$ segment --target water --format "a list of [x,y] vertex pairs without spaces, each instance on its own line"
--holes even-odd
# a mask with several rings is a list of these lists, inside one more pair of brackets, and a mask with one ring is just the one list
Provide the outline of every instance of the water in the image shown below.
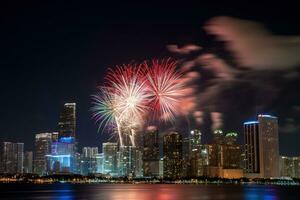
[[300,186],[279,186],[257,185],[170,185],[165,185],[161,184],[153,185],[147,185],[139,184],[135,185],[125,184],[101,184],[95,185],[81,184],[63,184],[41,185],[19,184],[0,184],[0,199],[33,200],[98,200],[155,200],[203,200],[235,200],[239,199],[246,200],[273,200],[286,199],[284,200],[300,199]]

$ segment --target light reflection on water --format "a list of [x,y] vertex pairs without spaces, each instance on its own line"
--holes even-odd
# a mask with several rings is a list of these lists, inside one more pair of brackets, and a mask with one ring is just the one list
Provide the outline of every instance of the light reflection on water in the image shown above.
[[101,184],[97,185],[63,184],[43,185],[15,184],[17,185],[10,184],[4,185],[0,185],[0,199],[7,199],[26,200],[30,199],[49,200],[119,200],[190,200],[234,200],[238,199],[247,200],[263,200],[298,199],[300,192],[300,187],[269,186],[249,185],[241,186],[243,185],[165,185],[161,184],[153,185],[146,185],[140,184],[134,185]]
[[244,190],[244,199],[247,200],[259,199],[264,200],[278,200],[278,196],[276,187],[274,186],[253,186],[251,187],[245,187]]

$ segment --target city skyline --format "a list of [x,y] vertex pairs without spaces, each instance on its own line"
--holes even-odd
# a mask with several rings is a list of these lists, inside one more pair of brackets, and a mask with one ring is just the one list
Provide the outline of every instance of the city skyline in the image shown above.
[[[153,126],[149,126],[138,133],[143,140],[135,145],[130,143],[123,145],[118,139],[116,143],[109,142],[103,143],[102,152],[98,152],[98,147],[87,146],[82,148],[82,155],[80,149],[78,149],[78,141],[75,134],[76,124],[76,103],[65,103],[61,113],[59,122],[60,132],[40,133],[35,135],[35,148],[32,153],[28,152],[24,152],[24,143],[18,143],[4,142],[1,151],[1,169],[6,173],[26,173],[27,171],[42,175],[62,173],[75,174],[106,174],[115,177],[129,176],[150,178],[153,177],[163,177],[166,179],[179,179],[183,177],[200,177],[198,176],[233,178],[250,177],[254,178],[258,177],[262,178],[279,177],[279,171],[282,173],[289,173],[282,170],[283,164],[282,160],[286,155],[280,157],[278,135],[278,118],[270,115],[258,115],[257,121],[250,121],[244,122],[244,128],[245,142],[241,146],[237,142],[239,134],[235,132],[229,132],[225,133],[221,130],[217,129],[212,133],[213,139],[208,143],[202,143],[202,134],[200,130],[194,129],[189,132],[187,136],[174,130],[170,130],[164,133],[161,142],[159,136],[159,127]],[[298,175],[299,172],[293,172]],[[281,159],[279,163],[279,156]],[[294,170],[297,169],[295,165]]]

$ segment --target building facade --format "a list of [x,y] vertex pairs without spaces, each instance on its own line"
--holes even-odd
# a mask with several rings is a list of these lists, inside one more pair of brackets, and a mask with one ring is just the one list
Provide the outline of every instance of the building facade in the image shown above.
[[82,149],[81,160],[81,174],[85,175],[90,174],[96,173],[97,171],[97,164],[96,157],[98,154],[98,147],[85,147]]
[[103,143],[102,149],[103,155],[103,162],[104,160],[103,167],[103,173],[105,174],[109,174],[113,176],[115,176],[118,174],[117,165],[117,155],[118,147],[117,143],[113,143],[107,142],[109,143]]
[[153,126],[149,126],[151,127],[147,127],[146,131],[143,137],[143,173],[144,177],[158,177],[159,175],[159,161],[160,157],[159,150],[159,133],[157,127]]
[[140,150],[136,147],[132,146],[122,146],[120,147],[119,160],[119,168],[118,166],[119,172],[119,176],[124,177],[140,177],[143,175],[142,170],[142,154]]
[[52,135],[52,133],[41,133],[35,135],[35,142],[34,157],[34,161],[33,165],[34,169],[34,173],[41,175],[45,174],[47,170],[47,160],[46,156],[51,153]]
[[75,139],[72,137],[62,137],[57,140],[59,141],[53,141],[51,144],[51,151],[50,153],[46,155],[47,165],[47,173],[51,174],[64,173],[76,173],[77,171],[76,166],[76,146]]
[[26,151],[24,155],[24,167],[23,172],[26,173],[33,173],[33,152],[31,151]]
[[245,157],[246,165],[245,169],[249,176],[252,177],[266,178],[277,177],[279,176],[279,154],[278,131],[278,122],[277,117],[272,116],[268,115],[258,115],[258,121],[244,122],[245,146]]
[[23,169],[24,151],[24,143],[20,143],[4,142],[3,145],[3,152],[2,156],[3,168],[3,172],[6,173],[13,173],[11,174],[19,173],[23,173]]
[[64,137],[71,137],[75,138],[76,134],[76,103],[65,103],[63,108],[60,114],[59,119],[58,127],[59,129],[59,138]]
[[163,140],[163,177],[169,179],[178,179],[182,177],[182,166],[183,162],[182,149],[182,137],[179,133],[175,132],[171,132],[164,135]]
[[280,171],[280,175],[281,177],[285,177],[300,178],[300,157],[296,157],[280,156],[280,167],[279,165]]

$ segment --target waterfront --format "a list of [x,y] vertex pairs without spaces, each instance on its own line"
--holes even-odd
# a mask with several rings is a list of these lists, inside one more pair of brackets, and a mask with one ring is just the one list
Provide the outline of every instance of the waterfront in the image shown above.
[[226,200],[224,199],[235,200],[241,199],[246,200],[276,200],[283,199],[287,200],[298,199],[300,195],[300,186],[286,186],[264,185],[186,185],[164,184],[49,184],[34,185],[32,184],[1,184],[0,199],[6,199],[27,200],[31,199],[54,200],[133,200],[152,200],[156,199],[161,200],[198,200]]

